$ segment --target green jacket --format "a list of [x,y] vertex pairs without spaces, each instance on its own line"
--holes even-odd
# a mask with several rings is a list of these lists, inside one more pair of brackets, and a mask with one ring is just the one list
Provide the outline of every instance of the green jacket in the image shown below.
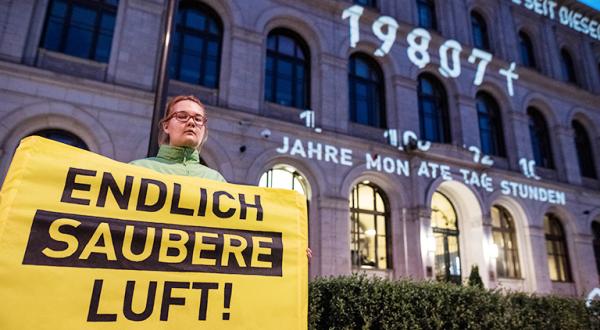
[[188,147],[178,147],[166,145],[161,145],[158,152],[157,156],[143,159],[135,160],[129,163],[131,164],[151,169],[161,173],[203,178],[217,181],[226,182],[223,176],[218,172],[199,163],[199,154],[196,149]]

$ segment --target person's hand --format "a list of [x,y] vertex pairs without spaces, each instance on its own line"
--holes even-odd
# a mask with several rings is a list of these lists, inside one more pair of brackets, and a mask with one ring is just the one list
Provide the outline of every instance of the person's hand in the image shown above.
[[308,260],[309,264],[311,260],[313,255],[312,252],[313,251],[309,248],[306,249],[306,253]]

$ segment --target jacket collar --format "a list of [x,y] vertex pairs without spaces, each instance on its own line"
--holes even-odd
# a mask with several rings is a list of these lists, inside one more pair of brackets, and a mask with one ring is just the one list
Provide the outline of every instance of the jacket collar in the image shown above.
[[158,152],[157,157],[176,162],[199,162],[199,154],[197,149],[189,147],[181,147],[166,145],[162,144],[160,147]]

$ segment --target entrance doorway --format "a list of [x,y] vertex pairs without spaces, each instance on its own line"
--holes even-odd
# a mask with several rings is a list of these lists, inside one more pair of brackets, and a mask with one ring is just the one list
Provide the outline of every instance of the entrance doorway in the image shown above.
[[459,235],[457,214],[452,204],[448,198],[439,192],[435,192],[432,197],[432,203],[431,222],[435,243],[435,274],[437,280],[450,282],[458,284],[462,283],[461,271]]

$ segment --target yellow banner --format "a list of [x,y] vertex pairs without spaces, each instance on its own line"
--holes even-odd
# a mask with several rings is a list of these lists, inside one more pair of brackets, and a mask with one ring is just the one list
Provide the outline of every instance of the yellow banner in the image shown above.
[[305,198],[294,191],[237,185],[180,176],[163,175],[148,169],[122,163],[82,150],[38,137],[31,137],[22,141],[14,157],[0,194],[0,329],[307,329],[307,226]]

